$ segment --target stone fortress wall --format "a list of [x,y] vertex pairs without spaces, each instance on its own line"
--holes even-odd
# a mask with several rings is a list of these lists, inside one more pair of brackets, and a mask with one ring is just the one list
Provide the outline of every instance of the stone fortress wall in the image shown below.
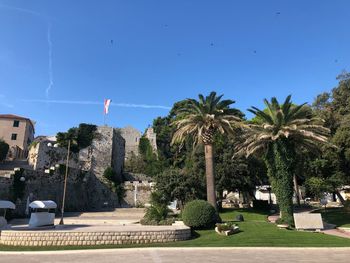
[[[125,138],[141,138],[141,133],[131,127],[125,130],[105,126],[97,127],[96,136],[89,147],[83,149],[78,153],[71,153],[69,163],[69,170],[67,190],[66,211],[93,211],[118,207],[132,207],[148,203],[151,191],[151,180],[143,175],[131,176],[123,173],[124,162],[126,155],[126,149],[138,148],[138,145],[127,145]],[[40,137],[37,142],[33,144],[29,152],[28,163],[34,169],[22,169],[22,175],[25,179],[25,186],[23,196],[16,201],[18,214],[23,216],[25,209],[27,199],[30,193],[33,193],[35,199],[50,199],[56,202],[60,208],[63,189],[64,171],[67,155],[67,149],[60,147],[53,147],[56,143],[54,137]],[[110,190],[110,184],[103,176],[105,169],[110,166],[115,170],[119,180],[124,182],[125,196],[123,200],[118,200],[117,195]],[[12,188],[13,184],[13,176],[5,177],[0,177],[0,199],[11,199]],[[151,137],[155,140],[155,136]]]
[[[142,137],[142,133],[136,129],[131,126],[128,126],[119,130],[121,135],[125,140],[125,158],[127,159],[133,154],[137,156],[138,156],[139,152],[139,148],[140,138]],[[153,128],[149,127],[146,131],[144,135],[149,141],[151,145],[154,152],[157,153],[156,134],[153,129]]]
[[127,127],[120,129],[121,136],[124,138],[125,142],[125,158],[127,159],[133,154],[135,154],[137,157],[139,153],[139,143],[140,139],[142,136],[141,132],[134,128],[130,126],[127,126]]
[[[124,205],[123,200],[118,200],[118,196],[110,188],[110,183],[103,175],[106,168],[112,166],[121,182],[125,155],[125,142],[118,130],[110,127],[103,126],[96,129],[96,136],[89,147],[83,149],[77,154],[72,153],[69,163],[69,172],[67,186],[66,211],[93,211],[106,209],[110,209]],[[24,179],[24,185],[23,196],[15,200],[17,207],[16,212],[20,216],[24,215],[26,205],[28,196],[33,193],[35,199],[44,200],[54,200],[60,208],[63,191],[63,184],[65,169],[67,154],[67,149],[59,147],[49,147],[48,143],[54,144],[53,140],[47,140],[43,139],[32,146],[30,151],[28,160],[33,169],[22,169],[21,175]],[[0,177],[0,198],[5,199],[12,199],[12,189],[14,180],[13,175],[9,177]]]

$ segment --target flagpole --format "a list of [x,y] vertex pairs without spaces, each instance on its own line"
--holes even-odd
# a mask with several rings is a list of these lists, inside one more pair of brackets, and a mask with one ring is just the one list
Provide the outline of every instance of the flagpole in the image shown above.
[[109,99],[105,99],[104,102],[104,126],[107,126],[106,119],[107,116],[106,115],[108,114],[108,110],[111,100]]

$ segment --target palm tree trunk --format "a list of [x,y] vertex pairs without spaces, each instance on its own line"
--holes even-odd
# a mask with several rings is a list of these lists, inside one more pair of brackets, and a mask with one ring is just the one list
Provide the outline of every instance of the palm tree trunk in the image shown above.
[[300,206],[300,197],[299,188],[297,180],[297,177],[294,173],[293,178],[294,190],[296,197],[297,205]]
[[207,194],[207,201],[217,210],[216,198],[215,187],[214,167],[213,154],[213,145],[211,144],[206,144],[205,147],[205,156],[206,170],[206,174]]

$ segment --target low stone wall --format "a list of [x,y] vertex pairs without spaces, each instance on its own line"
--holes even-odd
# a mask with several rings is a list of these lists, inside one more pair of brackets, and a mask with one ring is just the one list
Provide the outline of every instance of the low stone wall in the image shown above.
[[19,231],[7,230],[1,231],[0,244],[4,245],[19,246],[82,246],[105,245],[139,244],[154,243],[161,243],[188,240],[191,236],[191,230],[187,227],[177,227],[176,229],[158,230],[118,231],[96,232],[85,232],[63,231]]

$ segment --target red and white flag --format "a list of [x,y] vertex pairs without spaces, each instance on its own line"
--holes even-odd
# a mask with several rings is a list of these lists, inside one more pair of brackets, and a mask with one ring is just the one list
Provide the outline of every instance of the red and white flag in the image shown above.
[[104,102],[104,114],[108,114],[109,110],[110,102],[111,104],[111,99],[105,99]]

